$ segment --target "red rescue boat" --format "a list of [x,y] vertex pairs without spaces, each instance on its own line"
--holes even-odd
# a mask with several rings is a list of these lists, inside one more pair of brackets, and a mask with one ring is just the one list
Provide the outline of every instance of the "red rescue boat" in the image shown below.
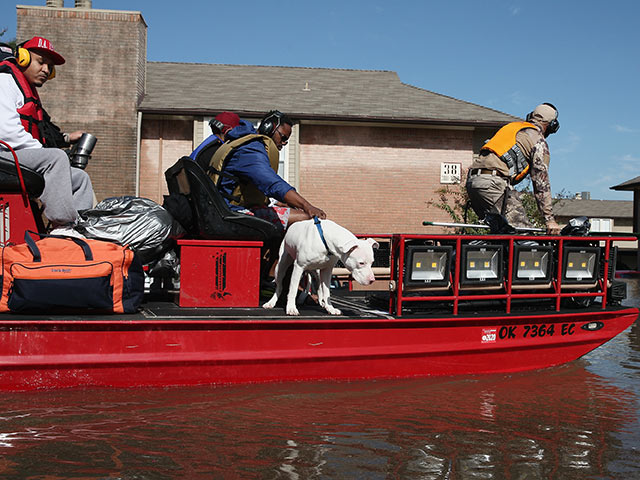
[[[598,236],[567,237],[508,235],[418,235],[397,234],[376,236],[388,248],[379,250],[376,290],[362,290],[336,272],[336,288],[332,288],[332,303],[343,311],[341,316],[330,316],[311,301],[301,307],[299,317],[286,317],[283,307],[268,311],[259,307],[259,241],[189,240],[179,241],[182,256],[180,287],[161,296],[149,293],[139,313],[118,315],[91,313],[80,315],[7,313],[0,315],[0,390],[25,390],[91,386],[110,387],[169,386],[333,379],[339,380],[510,372],[549,367],[577,359],[621,333],[638,318],[638,309],[624,307],[625,283],[614,278],[615,242],[628,241],[630,237]],[[24,188],[2,193],[3,242],[19,240],[25,228],[39,228],[28,206]]]

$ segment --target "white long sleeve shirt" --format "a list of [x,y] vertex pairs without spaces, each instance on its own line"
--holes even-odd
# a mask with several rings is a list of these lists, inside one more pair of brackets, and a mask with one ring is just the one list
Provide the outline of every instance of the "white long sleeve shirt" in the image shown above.
[[[12,75],[8,73],[0,73],[0,139],[6,142],[16,150],[31,148],[43,148],[42,144],[26,131],[22,124],[17,110],[24,105],[24,97],[17,85]],[[0,143],[0,149],[7,151],[6,147]]]

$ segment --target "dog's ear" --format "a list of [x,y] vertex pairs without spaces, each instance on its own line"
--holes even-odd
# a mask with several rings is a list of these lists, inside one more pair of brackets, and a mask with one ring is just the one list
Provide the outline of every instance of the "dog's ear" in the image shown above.
[[379,247],[379,243],[373,239],[371,238],[367,238],[366,241],[371,245],[373,249],[378,249]]
[[338,252],[341,254],[345,254],[349,253],[358,246],[357,239],[350,239],[350,240],[338,246]]

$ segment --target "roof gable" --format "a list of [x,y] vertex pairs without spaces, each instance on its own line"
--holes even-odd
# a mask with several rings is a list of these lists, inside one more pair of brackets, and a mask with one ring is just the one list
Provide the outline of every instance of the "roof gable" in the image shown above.
[[610,187],[610,189],[615,190],[635,190],[640,189],[640,176],[639,176],[614,186]]
[[501,112],[402,83],[396,73],[391,71],[349,70],[313,68],[149,62],[147,68],[145,97],[138,108],[144,112],[207,114],[228,110],[246,115],[253,112],[258,114],[276,108],[298,118],[351,119],[465,125],[497,126],[518,119]]

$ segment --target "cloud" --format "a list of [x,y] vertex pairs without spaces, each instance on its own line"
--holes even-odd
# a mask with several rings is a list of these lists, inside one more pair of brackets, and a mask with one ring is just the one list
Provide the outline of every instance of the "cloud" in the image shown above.
[[637,176],[637,166],[640,161],[639,157],[628,154],[612,158],[607,167],[600,172],[601,174],[595,177],[587,177],[583,180],[583,184],[589,189],[606,188],[619,184]]
[[508,94],[508,97],[511,103],[517,106],[522,106],[523,104],[528,103],[528,99],[526,95],[525,95],[520,91],[515,91]]
[[612,129],[620,133],[636,133],[640,132],[640,130],[617,124],[612,126]]
[[[576,151],[580,145],[582,140],[581,136],[573,132],[568,132],[562,139],[559,147],[554,148],[551,154],[554,155],[565,155]],[[557,139],[558,141],[561,139]]]
[[624,156],[618,157],[614,159],[615,164],[618,164],[621,170],[627,172],[637,172],[637,166],[640,161],[640,157],[634,156],[630,154],[625,154]]
[[512,16],[515,16],[519,14],[521,10],[521,8],[513,5],[509,7],[509,10]]

